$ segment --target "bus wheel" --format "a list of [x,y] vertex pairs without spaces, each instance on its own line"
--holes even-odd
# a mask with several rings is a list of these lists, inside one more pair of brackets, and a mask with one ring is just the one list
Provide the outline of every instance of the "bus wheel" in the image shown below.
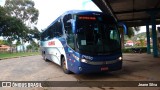
[[43,56],[43,60],[47,61],[45,62],[49,61],[46,57],[45,53],[43,53],[42,56]]
[[62,59],[62,68],[64,73],[68,74],[72,73],[66,68],[66,62],[64,56]]
[[46,57],[44,53],[42,53],[43,60],[46,60]]

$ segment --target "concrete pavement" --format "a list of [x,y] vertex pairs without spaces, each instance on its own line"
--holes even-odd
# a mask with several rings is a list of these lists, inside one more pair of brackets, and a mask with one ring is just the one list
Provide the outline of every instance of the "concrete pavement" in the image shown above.
[[[160,58],[155,58],[154,59],[152,55],[144,54],[138,54],[134,53],[136,54],[124,54],[123,57],[124,58],[123,65],[123,69],[119,71],[97,74],[86,74],[80,75],[70,74],[68,75],[63,73],[61,67],[51,62],[45,62],[40,55],[16,58],[4,60],[0,60],[0,81],[160,81],[160,71],[159,73],[160,67]],[[51,90],[49,89],[58,90],[92,90],[111,90],[109,89],[116,90],[127,90],[132,88],[130,87],[93,87],[90,86],[86,87],[67,87],[69,88],[61,87],[54,87],[34,88],[24,88],[23,89],[30,90]],[[158,87],[134,87],[131,89],[136,90],[160,90],[160,88]],[[21,88],[0,88],[1,89],[5,90],[12,89],[16,90]]]

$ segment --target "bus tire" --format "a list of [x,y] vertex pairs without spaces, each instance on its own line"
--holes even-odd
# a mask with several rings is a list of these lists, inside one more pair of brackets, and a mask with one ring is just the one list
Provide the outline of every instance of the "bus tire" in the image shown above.
[[48,62],[49,61],[46,57],[45,52],[42,52],[42,56],[44,61]]
[[46,59],[45,54],[45,52],[42,52],[43,61],[44,60]]
[[66,74],[70,74],[72,72],[70,71],[66,68],[66,61],[64,57],[63,56],[61,64],[62,62],[62,65],[61,65],[64,73]]

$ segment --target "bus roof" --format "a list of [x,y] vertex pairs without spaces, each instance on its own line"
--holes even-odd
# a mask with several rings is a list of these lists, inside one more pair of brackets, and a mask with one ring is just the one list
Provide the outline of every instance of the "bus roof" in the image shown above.
[[[61,15],[48,26],[42,33],[52,25],[58,20],[62,17],[68,14],[72,14],[83,15],[102,15],[103,13],[98,11],[94,11],[84,10],[71,10],[67,11]],[[111,15],[107,14],[105,15],[109,15],[109,16]]]
[[62,15],[71,14],[88,14],[97,13],[101,14],[103,13],[98,11],[94,11],[82,10],[71,10],[66,12]]

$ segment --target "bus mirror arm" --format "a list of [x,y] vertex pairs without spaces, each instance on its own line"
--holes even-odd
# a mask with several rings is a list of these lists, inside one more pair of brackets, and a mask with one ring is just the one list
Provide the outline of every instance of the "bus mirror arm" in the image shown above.
[[72,19],[71,22],[72,27],[72,31],[75,35],[77,33],[76,28],[76,20]]

